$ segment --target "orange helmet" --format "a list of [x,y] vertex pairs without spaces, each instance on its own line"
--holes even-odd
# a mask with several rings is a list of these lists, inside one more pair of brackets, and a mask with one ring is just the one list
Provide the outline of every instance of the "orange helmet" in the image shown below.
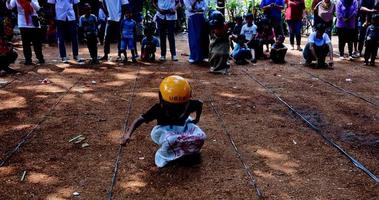
[[160,87],[160,93],[162,98],[165,102],[172,103],[185,103],[189,101],[192,95],[192,89],[188,81],[182,77],[180,76],[172,75],[174,76],[169,76],[167,77],[161,82]]

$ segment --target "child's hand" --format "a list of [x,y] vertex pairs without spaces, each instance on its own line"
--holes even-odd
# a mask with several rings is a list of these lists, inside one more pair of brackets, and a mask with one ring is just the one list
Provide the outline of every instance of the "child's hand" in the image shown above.
[[130,140],[130,133],[129,132],[127,133],[122,136],[120,144],[123,146],[125,146],[127,142],[128,143]]

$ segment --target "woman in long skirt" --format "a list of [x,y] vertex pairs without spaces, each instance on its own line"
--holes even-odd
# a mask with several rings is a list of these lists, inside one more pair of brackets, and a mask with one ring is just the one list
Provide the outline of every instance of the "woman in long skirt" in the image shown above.
[[207,23],[206,19],[205,14],[208,9],[208,6],[206,0],[184,0],[185,5],[186,9],[186,15],[188,19],[188,37],[190,52],[189,63],[197,63],[201,62],[208,57],[209,49],[209,35]]

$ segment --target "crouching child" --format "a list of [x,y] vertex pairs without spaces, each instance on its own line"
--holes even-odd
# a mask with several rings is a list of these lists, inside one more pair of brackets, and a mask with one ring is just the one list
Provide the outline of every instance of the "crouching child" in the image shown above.
[[234,60],[237,65],[243,65],[248,64],[248,60],[251,60],[252,58],[252,53],[250,47],[249,49],[245,43],[245,36],[243,35],[239,35],[235,41],[236,41],[236,44],[232,52],[232,56]]
[[0,18],[0,72],[3,71],[7,74],[13,74],[19,72],[9,67],[9,65],[15,62],[18,56],[17,52],[15,51],[11,41],[13,37],[13,23],[11,23],[11,19],[8,17],[3,17],[5,18]]
[[155,54],[157,47],[160,47],[159,40],[154,36],[155,30],[156,32],[155,23],[146,23],[145,26],[144,32],[145,36],[142,41],[141,54],[141,59],[144,61],[155,61]]
[[[160,146],[155,155],[155,164],[159,167],[164,167],[169,163],[185,156],[198,155],[203,145],[206,138],[205,134],[196,124],[199,122],[202,111],[202,102],[198,100],[191,100],[192,89],[188,81],[180,76],[170,76],[161,81],[159,95],[160,102],[156,104],[140,117],[136,119],[122,138],[121,144],[124,145],[128,142],[134,131],[141,125],[156,120],[157,124],[151,132],[151,137],[154,143],[158,144]],[[190,116],[194,111],[196,114],[194,121]]]
[[209,22],[211,30],[212,38],[210,45],[210,51],[209,60],[210,68],[210,72],[215,73],[228,74],[230,66],[229,61],[229,53],[230,43],[227,30],[228,29],[225,23],[225,19],[221,12],[217,11],[213,11],[210,17]]
[[272,45],[270,53],[270,58],[272,62],[277,64],[281,64],[285,63],[285,56],[287,52],[287,49],[283,43],[284,43],[285,37],[281,35],[280,34],[277,38],[276,42]]

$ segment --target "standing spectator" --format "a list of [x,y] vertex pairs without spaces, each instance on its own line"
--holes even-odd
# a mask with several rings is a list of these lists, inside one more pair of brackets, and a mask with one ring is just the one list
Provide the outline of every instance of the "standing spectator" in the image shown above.
[[314,26],[316,26],[321,23],[325,25],[326,31],[326,32],[331,39],[331,34],[333,23],[333,19],[336,8],[335,9],[335,4],[330,0],[321,0],[314,8],[315,18],[318,17],[318,18],[317,22],[315,19],[315,23]]
[[192,63],[198,63],[204,60],[208,55],[209,39],[207,29],[206,27],[207,25],[205,14],[208,8],[206,0],[184,0],[186,11],[186,15],[188,19],[188,39],[190,51],[189,62]]
[[181,5],[180,1],[176,0],[153,0],[153,5],[156,9],[157,10],[156,17],[157,24],[158,26],[161,45],[161,55],[160,60],[165,62],[166,58],[166,36],[168,37],[170,48],[172,59],[174,61],[178,61],[176,53],[175,36],[175,22],[177,19],[177,13],[176,11]]
[[121,60],[120,43],[120,21],[122,17],[123,10],[126,10],[126,5],[130,2],[127,0],[105,0],[103,1],[104,5],[104,10],[106,15],[108,16],[107,21],[105,32],[104,41],[104,56],[100,59],[103,60],[108,60],[108,55],[110,52],[110,45],[112,41],[117,40],[118,46],[118,60]]
[[76,20],[78,20],[78,6],[79,0],[48,0],[48,3],[54,4],[55,8],[53,12],[55,16],[56,21],[58,41],[60,56],[63,62],[66,63],[68,62],[65,45],[66,34],[70,34],[71,37],[73,57],[76,61],[80,62],[82,60],[78,56],[78,35],[77,24]]
[[86,43],[90,53],[91,59],[91,64],[98,64],[98,55],[97,50],[98,52],[97,43],[98,43],[97,36],[98,31],[97,28],[97,18],[95,15],[91,14],[91,8],[90,4],[86,3],[83,10],[84,10],[85,14],[84,15],[80,17],[79,23],[79,27],[80,27],[84,35]]
[[379,36],[379,16],[378,14],[374,14],[372,18],[372,23],[367,29],[367,31],[365,41],[366,45],[364,58],[365,60],[365,65],[368,65],[369,63],[369,59],[371,59],[370,61],[370,65],[374,66],[375,65],[375,61],[377,54],[378,50]]
[[133,19],[136,23],[136,32],[135,41],[134,39],[135,45],[134,43],[135,48],[134,52],[136,57],[140,57],[138,55],[137,46],[137,42],[141,42],[143,38],[143,24],[142,26],[143,17],[142,13],[145,0],[129,0],[129,4],[131,8],[132,13],[132,17]]
[[99,1],[99,5],[98,18],[98,22],[99,26],[98,31],[99,29],[98,37],[101,45],[103,45],[105,32],[106,25],[107,21],[107,17],[104,10],[103,3],[102,1]]
[[18,17],[18,26],[20,29],[23,48],[23,51],[25,59],[24,65],[32,65],[32,54],[31,45],[33,45],[34,51],[38,60],[40,64],[44,64],[45,62],[42,52],[42,37],[37,12],[40,8],[39,4],[37,0],[6,0],[6,6],[9,10],[17,7]]
[[275,33],[276,36],[283,35],[284,35],[283,32],[282,15],[281,11],[284,9],[284,0],[262,0],[260,6],[264,11],[265,14],[270,21],[274,29]]
[[295,49],[294,44],[294,40],[296,36],[296,38],[297,50],[302,51],[302,49],[300,45],[301,43],[301,34],[302,24],[303,12],[305,8],[305,5],[304,0],[285,0],[286,5],[287,5],[285,13],[285,18],[287,22],[289,28],[290,42],[292,50],[293,50]]
[[313,20],[313,26],[315,27],[316,25],[320,23],[320,18],[317,14],[315,8],[316,10],[316,6],[323,0],[312,0],[311,8],[313,12],[314,19]]
[[367,28],[371,23],[371,19],[373,14],[375,13],[379,13],[379,9],[375,9],[376,0],[361,0],[361,5],[359,11],[359,22],[361,25],[359,32],[359,39],[358,48],[359,54],[357,55],[361,56],[365,41],[366,32]]
[[130,9],[126,9],[122,20],[121,21],[121,37],[120,52],[125,56],[124,63],[127,63],[128,58],[127,57],[127,51],[125,50],[129,49],[131,51],[132,57],[132,62],[136,62],[135,47],[135,43],[136,27],[136,23],[132,18],[132,12]]
[[344,49],[346,42],[348,45],[348,50],[349,60],[353,60],[352,53],[353,49],[354,31],[356,24],[356,18],[358,10],[358,4],[356,0],[338,0],[336,8],[337,22],[336,24],[338,37],[339,39],[339,47],[340,59],[344,59]]

